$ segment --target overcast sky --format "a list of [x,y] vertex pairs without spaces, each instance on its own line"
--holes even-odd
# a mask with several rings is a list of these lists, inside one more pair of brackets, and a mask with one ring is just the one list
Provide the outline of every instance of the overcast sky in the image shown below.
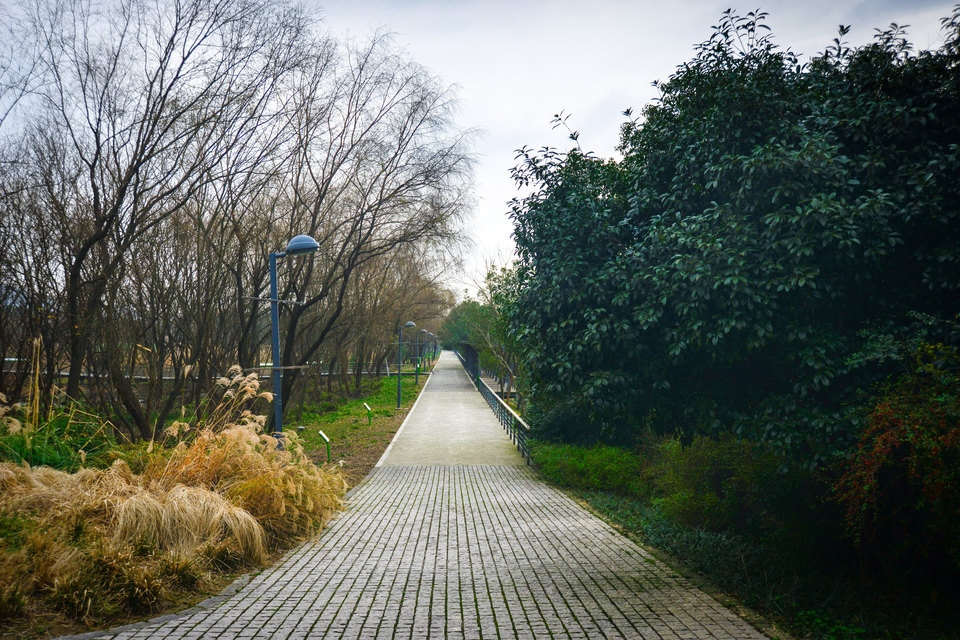
[[[645,0],[317,0],[326,27],[335,34],[364,40],[379,28],[394,33],[395,43],[435,75],[457,87],[461,102],[459,126],[481,130],[475,149],[478,156],[474,196],[476,204],[469,225],[475,241],[464,274],[451,275],[449,283],[458,293],[482,277],[485,263],[510,261],[513,251],[507,203],[517,192],[509,176],[517,147],[550,145],[565,149],[572,145],[563,132],[550,130],[551,117],[562,110],[571,115],[570,125],[581,132],[580,145],[605,157],[614,156],[622,111],[630,106],[637,112],[658,95],[650,83],[668,78],[680,64],[692,57],[694,45],[708,38],[721,13],[732,1],[672,0],[668,2]],[[743,14],[758,7],[770,14],[767,21],[778,44],[808,57],[821,51],[835,38],[838,25],[853,25],[846,41],[858,45],[871,39],[875,29],[893,22],[909,25],[910,40],[919,48],[936,48],[942,42],[939,19],[949,14],[955,0],[792,0],[755,1],[734,8]]]

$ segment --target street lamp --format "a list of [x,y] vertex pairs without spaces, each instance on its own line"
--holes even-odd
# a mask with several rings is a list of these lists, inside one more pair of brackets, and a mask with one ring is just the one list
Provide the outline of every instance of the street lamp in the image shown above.
[[424,344],[426,344],[426,336],[427,332],[425,329],[421,329],[417,334],[416,345],[416,352],[417,362],[415,378],[415,385],[418,385],[419,381],[419,374],[421,362],[421,357],[420,336],[423,335],[424,337]]
[[397,391],[397,409],[401,409],[401,390],[402,368],[402,330],[405,328],[413,328],[416,326],[414,322],[409,321],[398,329],[398,363],[397,374],[398,378]]
[[269,257],[272,346],[272,362],[274,425],[274,436],[278,441],[278,445],[282,445],[283,438],[282,425],[282,378],[283,370],[280,355],[279,330],[279,302],[292,302],[278,300],[277,267],[277,258],[293,255],[302,255],[314,252],[319,248],[318,242],[308,235],[297,235],[288,242],[286,249],[282,252],[270,252]]

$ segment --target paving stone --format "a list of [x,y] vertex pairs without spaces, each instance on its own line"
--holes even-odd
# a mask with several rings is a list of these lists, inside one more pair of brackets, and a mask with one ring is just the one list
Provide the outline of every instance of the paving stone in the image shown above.
[[230,597],[208,608],[194,607],[183,614],[84,637],[109,639],[160,640],[275,638],[543,638],[718,639],[755,640],[767,637],[561,492],[541,482],[523,461],[452,355],[445,352],[413,411],[379,467],[351,494],[348,508],[323,534],[291,551],[281,563],[261,573]]

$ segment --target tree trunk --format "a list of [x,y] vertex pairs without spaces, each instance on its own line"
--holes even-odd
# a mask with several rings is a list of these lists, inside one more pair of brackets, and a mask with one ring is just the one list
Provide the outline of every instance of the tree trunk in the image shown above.
[[326,389],[329,395],[332,391],[332,379],[334,375],[335,366],[337,362],[337,357],[333,356],[328,366],[326,381]]
[[364,354],[365,339],[361,339],[358,344],[355,353],[355,364],[354,377],[355,395],[359,396],[361,394],[362,386],[362,379],[363,367],[365,352]]
[[341,366],[338,378],[338,390],[345,395],[349,393],[349,363],[350,365],[349,351],[341,357]]
[[67,288],[67,314],[69,337],[69,348],[68,365],[69,369],[66,393],[70,399],[80,399],[80,384],[84,359],[85,343],[83,333],[80,326],[81,322],[79,315],[78,285],[71,280]]
[[151,439],[154,435],[148,419],[136,394],[135,388],[131,385],[130,378],[124,374],[115,353],[109,353],[107,357],[107,366],[112,385],[124,409],[129,413],[133,426],[130,432],[136,432],[138,439]]

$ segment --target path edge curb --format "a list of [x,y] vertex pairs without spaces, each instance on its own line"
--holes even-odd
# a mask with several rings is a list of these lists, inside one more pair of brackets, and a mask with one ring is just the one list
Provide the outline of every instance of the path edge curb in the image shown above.
[[[433,371],[431,370],[427,379],[424,385],[421,389],[414,403],[410,408],[400,427],[395,433],[389,444],[374,467],[371,473],[382,466],[397,439],[401,434],[424,394],[433,376]],[[363,483],[361,482],[357,486]]]

